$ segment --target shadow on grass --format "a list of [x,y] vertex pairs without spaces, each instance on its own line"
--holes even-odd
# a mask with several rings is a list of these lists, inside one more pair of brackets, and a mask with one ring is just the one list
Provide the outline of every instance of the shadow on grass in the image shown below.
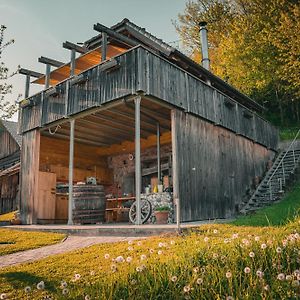
[[20,289],[20,287],[32,286],[36,286],[39,282],[44,281],[45,285],[45,290],[50,292],[54,292],[56,291],[55,284],[54,282],[46,280],[42,277],[26,272],[9,272],[1,274],[0,273],[0,278],[5,280],[7,282],[15,289]]

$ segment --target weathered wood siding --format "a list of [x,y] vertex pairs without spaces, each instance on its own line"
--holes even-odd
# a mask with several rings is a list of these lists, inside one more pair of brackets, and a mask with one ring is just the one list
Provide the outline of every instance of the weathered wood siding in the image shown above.
[[10,132],[4,131],[0,131],[0,159],[8,156],[15,153],[15,152],[19,151],[19,146],[9,133]]
[[18,173],[10,176],[1,176],[0,179],[0,214],[16,210],[18,206],[18,201],[19,179],[19,175]]
[[26,224],[31,224],[36,222],[36,213],[34,210],[34,203],[36,203],[38,199],[38,184],[39,162],[40,140],[40,134],[39,130],[33,130],[23,134],[22,140],[21,163],[21,175],[20,194],[21,200],[20,207],[22,215],[22,222]]
[[191,115],[178,110],[174,110],[173,127],[176,133],[174,145],[175,145],[177,177],[178,182],[177,191],[180,201],[181,221],[186,221],[199,220],[211,218],[224,218],[232,216],[236,213],[243,201],[248,198],[253,182],[255,176],[262,176],[266,169],[267,160],[274,158],[274,152],[262,146],[247,139],[241,137],[219,126],[214,125]]
[[187,112],[198,116],[248,138],[271,149],[276,149],[278,141],[278,132],[273,126],[248,109],[204,82],[163,58],[140,46],[130,50],[115,58],[118,64],[117,68],[105,70],[101,64],[82,73],[86,80],[79,83],[72,84],[72,79],[62,83],[57,86],[59,93],[55,96],[47,96],[47,93],[43,92],[30,98],[32,105],[22,109],[21,131],[25,132],[33,128],[49,124],[54,121],[83,111],[135,93],[141,90],[145,91],[146,95],[150,95],[167,102]]

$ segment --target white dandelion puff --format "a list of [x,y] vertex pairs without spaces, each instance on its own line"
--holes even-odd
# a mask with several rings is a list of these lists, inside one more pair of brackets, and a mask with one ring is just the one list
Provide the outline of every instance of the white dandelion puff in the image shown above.
[[255,257],[255,253],[254,252],[250,252],[249,255],[252,259],[253,258]]
[[161,255],[162,253],[162,251],[160,249],[158,252],[158,255]]
[[268,246],[264,243],[262,244],[261,245],[261,249],[266,249],[267,247]]
[[185,285],[187,286],[184,286],[183,291],[186,293],[190,292],[191,289],[189,285]]
[[114,260],[118,263],[123,263],[125,261],[123,257],[124,256],[119,256]]
[[43,290],[45,287],[44,281],[42,281],[37,284],[37,289],[39,290]]
[[7,294],[3,293],[0,295],[0,299],[7,299]]
[[281,273],[277,275],[277,279],[281,281],[283,281],[285,278],[285,274],[283,273]]
[[227,273],[226,271],[226,275],[225,273],[227,279],[231,278],[232,276],[232,274],[229,270]]
[[62,291],[63,296],[64,295],[67,295],[69,292],[70,291],[66,288],[65,287]]
[[144,255],[141,255],[140,259],[142,260],[146,260],[147,258],[147,256],[143,254]]
[[282,252],[282,248],[281,247],[277,247],[276,250],[276,251],[278,254]]
[[30,293],[31,291],[31,287],[30,286],[26,286],[24,289],[25,293]]
[[109,259],[110,257],[110,255],[109,254],[105,254],[104,257],[105,259]]
[[177,276],[172,276],[171,279],[172,282],[176,282],[177,280]]
[[199,285],[203,284],[203,279],[201,278],[197,278],[196,283]]
[[249,267],[245,267],[244,270],[245,273],[248,274],[252,271],[251,270]]
[[126,260],[127,263],[131,263],[132,261],[132,257],[127,257]]
[[67,286],[67,282],[66,281],[62,281],[61,284],[61,288],[66,288]]

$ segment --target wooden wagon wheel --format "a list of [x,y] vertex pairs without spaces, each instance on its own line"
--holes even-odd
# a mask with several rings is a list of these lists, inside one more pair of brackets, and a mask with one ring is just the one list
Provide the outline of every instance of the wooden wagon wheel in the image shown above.
[[[141,221],[143,225],[147,220],[148,220],[152,213],[152,207],[151,203],[147,200],[141,200]],[[137,217],[136,214],[136,200],[131,206],[129,212],[129,218],[131,222],[135,224],[136,222]]]

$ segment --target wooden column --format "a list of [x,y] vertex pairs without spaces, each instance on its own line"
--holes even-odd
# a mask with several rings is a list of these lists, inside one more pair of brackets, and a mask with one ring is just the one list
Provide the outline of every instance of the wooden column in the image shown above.
[[161,124],[157,123],[157,166],[158,180],[158,184],[162,183],[161,182],[161,169],[160,152],[160,125]]
[[173,175],[172,173],[173,181],[173,195],[174,203],[176,207],[176,221],[178,233],[180,233],[181,232],[180,223],[181,218],[180,211],[179,186],[178,181],[178,168],[177,153],[178,149],[177,142],[178,144],[177,135],[177,128],[176,130],[177,124],[176,111],[172,109],[171,114],[171,125],[172,145],[172,167]]
[[29,97],[30,83],[30,75],[26,75],[25,90],[25,98],[28,98]]
[[101,60],[102,62],[106,60],[107,52],[107,34],[104,32],[102,32],[102,40],[101,55]]
[[21,159],[21,163],[22,167],[20,173],[20,209],[21,213],[22,223],[27,224],[32,224],[36,223],[36,207],[38,204],[38,184],[39,168],[40,146],[40,134],[39,130],[33,130],[23,134],[22,138]]
[[73,225],[73,175],[74,155],[74,136],[75,124],[75,120],[73,119],[71,120],[70,121],[70,134],[69,153],[69,188],[68,207],[68,225]]
[[140,112],[141,96],[137,96],[135,99],[135,194],[137,207],[136,216],[136,223],[137,225],[141,225],[141,181],[142,183],[141,176],[141,153],[140,132]]
[[74,76],[75,75],[76,59],[76,53],[75,49],[72,49],[71,51],[71,55],[70,70],[71,68],[70,72],[70,76]]
[[50,64],[46,64],[46,68],[45,81],[45,89],[49,88],[50,84],[50,76],[51,66]]

